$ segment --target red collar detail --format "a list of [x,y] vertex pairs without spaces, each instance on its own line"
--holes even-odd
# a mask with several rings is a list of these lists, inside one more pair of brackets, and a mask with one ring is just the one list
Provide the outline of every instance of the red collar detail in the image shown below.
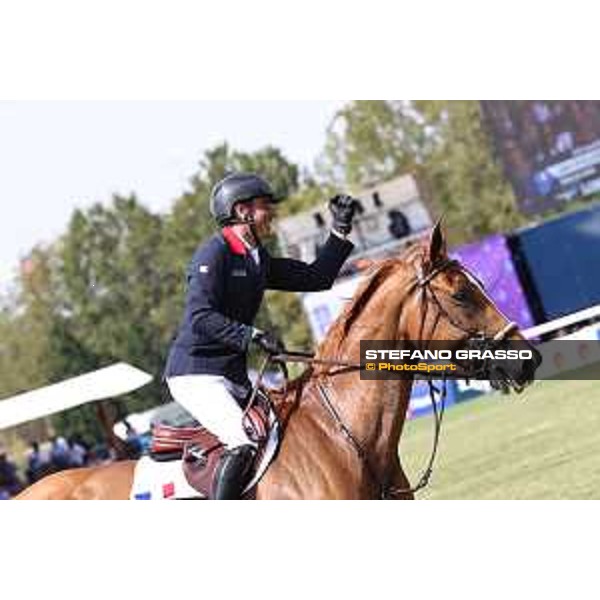
[[248,250],[242,241],[229,226],[222,229],[222,233],[223,237],[227,243],[230,250],[235,254],[244,256],[248,254]]

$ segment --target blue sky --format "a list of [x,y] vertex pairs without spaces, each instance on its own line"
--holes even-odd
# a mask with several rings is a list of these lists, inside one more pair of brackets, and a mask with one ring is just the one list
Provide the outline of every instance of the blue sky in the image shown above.
[[324,145],[326,128],[342,101],[228,102],[203,101],[165,102],[35,102],[0,102],[0,199],[3,215],[0,225],[0,284],[6,284],[17,267],[19,261],[35,243],[51,241],[65,229],[72,210],[99,201],[108,201],[113,193],[125,194],[135,191],[142,202],[156,211],[164,211],[185,188],[205,149],[225,140],[234,148],[252,151],[270,143],[281,148],[289,159],[310,167]]

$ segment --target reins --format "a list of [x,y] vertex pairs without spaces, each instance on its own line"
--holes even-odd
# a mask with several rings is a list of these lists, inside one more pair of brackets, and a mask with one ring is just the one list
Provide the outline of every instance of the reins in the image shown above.
[[[322,402],[341,433],[350,444],[365,466],[371,480],[377,483],[382,498],[388,498],[404,494],[413,494],[427,486],[431,477],[438,449],[447,392],[447,382],[444,377],[441,391],[436,387],[431,380],[427,380],[434,419],[434,433],[431,452],[427,465],[422,474],[417,485],[410,488],[391,488],[381,483],[369,461],[368,455],[358,440],[341,418],[331,398],[330,393],[327,388],[322,382],[318,382],[317,386]],[[343,361],[314,358],[314,354],[303,352],[286,352],[269,358],[274,362],[282,361],[342,367],[351,370],[361,370],[365,368],[365,363],[352,363]],[[325,373],[330,377],[343,371]],[[440,394],[439,407],[434,394]]]
[[[381,498],[389,498],[403,494],[413,494],[427,486],[432,474],[439,443],[447,393],[447,382],[444,377],[442,389],[437,389],[431,380],[427,380],[434,418],[434,436],[429,460],[416,486],[409,488],[391,488],[380,482],[369,460],[368,454],[353,433],[340,416],[331,398],[330,393],[321,381],[316,384],[322,402],[340,432],[351,446],[364,465],[371,479],[379,489]],[[244,413],[248,413],[253,404],[261,382],[267,367],[271,363],[280,365],[291,362],[341,367],[345,370],[357,370],[366,368],[364,363],[352,363],[343,361],[314,358],[314,354],[303,352],[285,352],[280,354],[267,356],[260,367],[255,385]],[[439,409],[435,397],[435,393],[440,394],[440,404]],[[330,377],[343,371],[325,373]],[[287,373],[284,382],[284,391],[287,386]]]

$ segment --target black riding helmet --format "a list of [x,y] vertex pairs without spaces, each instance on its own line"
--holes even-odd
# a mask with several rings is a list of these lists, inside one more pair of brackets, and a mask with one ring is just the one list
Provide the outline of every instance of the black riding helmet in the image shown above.
[[271,202],[275,203],[279,201],[268,182],[261,177],[253,173],[240,173],[231,174],[225,177],[215,185],[212,191],[210,201],[210,211],[217,222],[221,226],[229,224],[235,221],[233,210],[234,205],[241,202],[248,202],[256,198],[263,197],[270,199]]

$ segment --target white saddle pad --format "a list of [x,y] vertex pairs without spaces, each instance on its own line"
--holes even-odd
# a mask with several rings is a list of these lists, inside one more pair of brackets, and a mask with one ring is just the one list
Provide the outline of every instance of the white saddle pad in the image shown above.
[[[134,473],[133,483],[130,493],[130,500],[165,500],[203,498],[201,494],[189,485],[183,472],[182,460],[177,460],[166,462],[159,462],[146,455],[136,462]],[[272,410],[269,415],[270,434],[258,466],[252,479],[246,487],[244,494],[252,489],[260,480],[273,460],[280,442],[280,426],[276,416]]]

